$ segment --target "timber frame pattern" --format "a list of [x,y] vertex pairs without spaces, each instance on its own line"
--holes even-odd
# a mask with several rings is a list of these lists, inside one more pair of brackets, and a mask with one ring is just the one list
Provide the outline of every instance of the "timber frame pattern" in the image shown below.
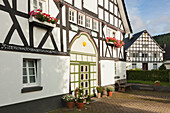
[[[17,0],[12,0],[12,9],[11,7],[8,0],[3,0],[3,1],[5,5],[0,5],[0,10],[7,12],[10,16],[13,22],[13,24],[9,31],[8,36],[7,34],[6,38],[3,43],[0,43],[0,50],[15,51],[27,52],[44,54],[63,55],[70,55],[70,50],[69,46],[71,42],[69,42],[69,30],[73,31],[70,26],[70,24],[76,24],[74,23],[69,22],[69,16],[68,18],[69,11],[69,7],[75,9],[80,12],[85,13],[90,17],[91,17],[96,20],[99,20],[98,27],[98,31],[93,31],[97,33],[97,37],[92,36],[90,33],[92,30],[85,27],[80,26],[77,24],[75,25],[84,30],[79,30],[78,33],[85,30],[85,31],[89,33],[93,38],[98,40],[98,52],[100,57],[98,58],[104,60],[104,59],[113,60],[120,60],[125,61],[125,56],[124,58],[125,53],[124,49],[119,51],[116,48],[116,54],[117,58],[113,58],[113,47],[108,47],[111,45],[106,44],[106,48],[105,48],[104,47],[104,43],[106,43],[106,37],[104,33],[104,27],[107,23],[107,26],[112,28],[116,30],[116,31],[120,31],[123,35],[120,39],[124,41],[125,37],[125,31],[119,28],[122,26],[124,30],[124,27],[122,21],[121,16],[119,12],[119,8],[118,8],[118,12],[120,16],[117,16],[113,13],[109,11],[110,7],[110,3],[112,3],[118,7],[119,6],[113,2],[114,1],[109,0],[108,5],[108,10],[104,8],[105,4],[104,0],[103,2],[103,6],[99,5],[97,7],[103,9],[103,12],[104,20],[99,19],[97,14],[92,13],[94,12],[89,11],[85,8],[83,6],[84,1],[82,0],[82,10],[80,10],[75,7],[74,7],[74,0],[72,0],[73,2],[72,4],[70,4],[61,0],[54,0],[58,9],[59,9],[59,13],[56,17],[60,20],[60,23],[55,26],[60,28],[60,42],[61,47],[58,47],[54,39],[54,37],[52,33],[53,29],[51,27],[39,24],[35,22],[29,22],[29,41],[27,41],[25,36],[17,19],[16,16],[19,16],[24,18],[29,19],[29,15],[26,13],[21,12],[17,10]],[[45,34],[39,44],[37,48],[35,47],[34,46],[34,35],[33,28],[34,26],[39,27],[40,27],[47,30]],[[119,20],[121,20],[121,23],[119,27],[114,26],[109,23],[111,21],[109,16],[109,22],[104,21],[105,19],[105,12],[108,12],[110,17],[110,13],[111,14]],[[10,41],[13,33],[16,29],[24,46],[9,44]],[[51,38],[52,43],[55,49],[54,50],[48,49],[43,49],[43,46],[48,38]],[[65,12],[66,16],[66,26],[63,26],[63,16],[62,18],[63,13],[62,9],[64,5],[70,6],[68,7],[64,7],[66,8]],[[63,39],[63,30],[66,30],[66,45],[67,51],[64,51],[64,44],[65,46]],[[28,14],[30,11],[30,0],[28,0]],[[100,36],[100,27],[102,27],[102,36]],[[109,53],[110,57],[106,56],[107,53]],[[62,48],[60,52],[58,48]],[[102,49],[102,53],[100,53],[100,49]],[[102,43],[102,46],[100,46],[100,43]],[[115,21],[113,18],[113,22]],[[105,52],[104,54],[104,48]]]
[[[138,33],[141,35],[138,36],[139,40],[137,40],[133,43],[131,44],[129,48],[126,49],[126,52],[129,54],[126,54],[127,62],[140,62],[144,63],[142,62],[156,63],[161,62],[159,63],[163,62],[163,55],[164,51],[160,46],[152,37],[146,30],[143,31]],[[154,56],[149,56],[148,53],[152,53],[152,55],[156,54],[155,59]],[[139,56],[139,50],[142,54],[142,56]],[[146,34],[147,34],[147,36],[143,35]],[[159,54],[163,53],[162,54],[162,55]],[[148,47],[143,47],[146,46]],[[127,40],[129,40],[128,38]],[[147,57],[146,55],[147,53]]]

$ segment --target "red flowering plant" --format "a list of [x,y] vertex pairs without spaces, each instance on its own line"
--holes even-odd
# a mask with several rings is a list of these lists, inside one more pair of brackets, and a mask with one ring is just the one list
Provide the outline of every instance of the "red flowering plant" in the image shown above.
[[114,37],[107,37],[106,40],[107,44],[108,42],[114,45],[114,47],[119,48],[120,48],[126,44],[122,41],[120,40],[119,40]]
[[46,21],[46,22],[54,24],[57,23],[57,19],[53,17],[50,17],[50,15],[42,12],[42,10],[38,9],[36,11],[34,10],[29,13],[30,16],[32,16],[42,22]]

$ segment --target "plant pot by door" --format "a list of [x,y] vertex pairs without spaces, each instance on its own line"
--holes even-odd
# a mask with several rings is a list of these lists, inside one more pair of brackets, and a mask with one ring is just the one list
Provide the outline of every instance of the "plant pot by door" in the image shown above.
[[112,96],[112,92],[110,90],[108,93],[110,97]]
[[77,101],[77,108],[79,109],[83,108],[84,103],[78,103]]
[[101,98],[101,93],[97,93],[97,98]]
[[160,86],[160,83],[155,83],[156,86]]
[[73,107],[74,102],[68,102],[66,103],[67,107],[67,108],[72,109]]

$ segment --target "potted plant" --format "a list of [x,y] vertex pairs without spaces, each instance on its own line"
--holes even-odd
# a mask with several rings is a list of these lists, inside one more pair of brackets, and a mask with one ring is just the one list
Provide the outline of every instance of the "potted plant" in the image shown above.
[[86,99],[86,104],[89,104],[91,100],[91,96],[89,94]]
[[84,92],[82,88],[81,90],[79,87],[78,92],[78,97],[76,102],[77,104],[78,109],[81,109],[84,105],[84,103],[83,103],[85,99],[83,92]]
[[106,92],[107,91],[109,96],[112,96],[112,92],[114,91],[114,87],[113,86],[109,86],[106,88]]
[[101,96],[102,91],[103,93],[103,88],[101,87],[96,87],[97,93],[97,98],[100,98]]
[[63,102],[66,102],[66,104],[69,109],[73,108],[74,100],[75,102],[75,97],[73,95],[69,94],[65,95],[61,98],[65,101]]
[[159,82],[158,80],[154,82],[156,86],[160,86],[160,80]]

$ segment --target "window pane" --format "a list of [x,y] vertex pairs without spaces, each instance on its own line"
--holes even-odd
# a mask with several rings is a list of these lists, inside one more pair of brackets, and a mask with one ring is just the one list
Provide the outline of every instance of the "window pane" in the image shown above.
[[23,68],[23,75],[27,75],[27,71],[26,68]]
[[33,4],[34,2],[34,6],[37,6],[37,0],[34,0]]
[[88,82],[85,82],[85,87],[88,87]]
[[34,61],[28,61],[28,66],[30,67],[34,67]]
[[85,70],[87,73],[88,69],[88,66],[85,66]]
[[35,75],[35,71],[34,68],[29,68],[29,75]]
[[81,74],[81,80],[83,80],[83,74]]
[[86,79],[88,79],[88,74],[86,74]]
[[81,87],[83,88],[84,87],[84,83],[82,81],[81,83]]
[[24,84],[27,83],[27,77],[25,75],[23,78],[23,82]]
[[35,76],[30,76],[30,83],[35,83]]
[[26,62],[27,61],[23,60],[23,67],[26,67]]
[[81,66],[81,72],[83,72],[83,66]]
[[42,4],[43,3],[39,2],[39,9],[42,10]]

